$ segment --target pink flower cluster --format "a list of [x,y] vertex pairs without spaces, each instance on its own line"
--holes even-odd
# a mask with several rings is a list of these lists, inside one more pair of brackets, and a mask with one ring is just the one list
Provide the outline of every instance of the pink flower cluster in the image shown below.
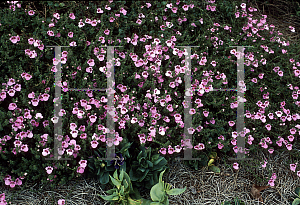
[[11,42],[15,44],[16,43],[19,41],[20,41],[20,37],[17,35],[18,36],[13,36],[10,38]]
[[7,205],[7,203],[5,199],[5,193],[1,193],[3,194],[0,194],[0,205]]
[[268,182],[269,185],[273,187],[274,186],[275,186],[274,182],[276,179],[277,178],[276,173],[273,173],[269,181]]
[[[22,185],[22,181],[20,180],[23,180],[27,174],[26,172],[24,175],[25,176],[22,176],[16,179],[15,181],[11,180],[11,176],[9,175],[8,175],[4,178],[5,184],[6,185],[11,187],[12,188],[16,187],[14,186],[16,185],[20,185],[18,186]],[[1,196],[0,198],[0,203],[1,201]]]

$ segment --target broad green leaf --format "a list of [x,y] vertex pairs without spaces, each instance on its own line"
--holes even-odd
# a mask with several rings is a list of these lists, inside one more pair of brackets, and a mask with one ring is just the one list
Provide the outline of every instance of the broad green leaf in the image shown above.
[[167,194],[172,195],[178,195],[183,193],[186,189],[186,187],[182,189],[176,188],[172,189],[168,191],[167,190]]
[[296,198],[296,200],[295,198],[292,204],[292,205],[296,205],[300,204],[300,199],[298,198]]
[[214,166],[209,166],[209,169],[216,173],[220,173],[220,169],[216,166],[212,165]]
[[109,173],[107,172],[105,172],[101,178],[100,176],[100,183],[103,184],[107,184],[109,181]]
[[150,194],[152,201],[160,201],[163,197],[165,195],[164,188],[162,183],[159,183],[155,185],[151,188]]

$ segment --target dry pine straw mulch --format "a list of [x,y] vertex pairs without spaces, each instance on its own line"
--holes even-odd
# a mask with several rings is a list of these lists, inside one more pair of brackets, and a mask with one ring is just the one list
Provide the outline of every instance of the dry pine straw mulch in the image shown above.
[[[253,199],[250,193],[252,185],[256,183],[255,178],[248,172],[249,168],[240,167],[239,172],[232,169],[232,162],[226,160],[226,163],[231,165],[229,169],[221,160],[217,165],[221,170],[221,174],[216,174],[207,169],[195,170],[187,166],[181,161],[171,160],[169,164],[170,169],[169,173],[164,174],[163,180],[171,185],[172,188],[182,188],[187,187],[186,191],[181,195],[169,196],[169,201],[171,205],[192,204],[210,204],[208,205],[220,204],[225,201],[231,201],[236,197],[244,201],[246,205],[257,204],[282,204],[286,205],[296,197],[294,191],[300,184],[300,178],[285,165],[289,158],[291,157],[288,152],[283,152],[276,156],[266,156],[262,153],[258,153],[258,156],[251,156],[262,161],[267,157],[271,172],[276,172],[277,176],[274,187],[268,188],[260,192],[263,200],[263,202]],[[67,205],[88,205],[109,204],[110,202],[103,200],[98,194],[106,195],[105,191],[111,189],[112,185],[108,185],[102,190],[99,183],[94,179],[85,179],[83,178],[70,181],[65,185],[61,185],[55,188],[54,191],[50,191],[49,185],[37,184],[28,184],[22,192],[19,187],[14,193],[16,193],[14,199],[11,204],[18,205],[44,205],[57,204],[58,199],[65,199]],[[0,193],[4,193],[7,199],[12,193],[9,188],[2,183],[0,187]],[[150,191],[140,187],[139,192],[143,198],[150,199]],[[266,169],[259,166],[256,173],[263,177],[269,176]],[[264,182],[261,186],[266,186],[268,182]]]

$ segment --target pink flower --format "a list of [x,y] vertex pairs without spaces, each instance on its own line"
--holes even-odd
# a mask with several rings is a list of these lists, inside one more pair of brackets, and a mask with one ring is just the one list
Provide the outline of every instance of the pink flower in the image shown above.
[[48,32],[47,30],[47,34],[50,36],[54,36],[54,32],[49,30]]
[[11,110],[15,110],[17,107],[18,106],[14,103],[10,103],[8,109]]
[[274,180],[275,179],[270,179],[268,183],[269,185],[273,187],[274,185],[275,187]]
[[45,168],[46,172],[49,174],[51,174],[53,170],[53,167],[49,166]]
[[204,116],[206,117],[210,114],[209,113],[208,111],[203,111]]
[[54,17],[57,19],[60,19],[60,14],[56,13],[54,13],[53,16]]
[[32,16],[33,15],[36,13],[32,10],[31,9],[28,13],[28,15]]
[[47,149],[43,149],[42,155],[45,156],[49,155],[50,153],[49,148],[45,148]]
[[286,148],[289,150],[292,150],[292,144],[286,144]]
[[87,160],[80,160],[79,163],[81,167],[85,168],[87,165]]
[[12,36],[10,39],[13,44],[14,42],[14,44],[18,42],[19,40],[20,42],[20,37],[18,36]]
[[109,35],[110,31],[111,30],[106,29],[104,32],[104,34]]
[[183,5],[182,7],[184,11],[187,11],[189,7],[189,5]]
[[81,174],[85,172],[84,171],[85,169],[83,167],[79,166],[77,169],[77,172]]
[[91,140],[91,144],[92,148],[94,148],[95,149],[98,145],[99,143],[97,141],[93,140],[92,142]]
[[120,13],[124,13],[122,14],[125,15],[127,14],[127,12],[123,7],[120,9]]
[[239,169],[239,164],[235,162],[233,165],[233,168],[237,170]]
[[86,62],[90,65],[88,66],[94,66],[95,65],[94,60],[95,59],[90,59]]
[[58,201],[58,205],[65,205],[65,200],[63,199],[59,199]]
[[229,127],[230,125],[231,127],[235,125],[235,123],[236,122],[232,121],[227,122],[229,123]]
[[69,15],[69,19],[70,18],[74,20],[75,18],[75,17],[74,13],[70,13]]
[[290,167],[291,171],[295,172],[297,164],[298,163],[294,164],[290,164]]
[[165,155],[166,153],[166,148],[161,148],[159,152],[160,152]]
[[73,36],[73,32],[69,32],[68,35],[71,39]]
[[97,22],[98,21],[95,20],[91,21],[91,25],[94,26],[98,25],[97,24]]
[[176,7],[174,7],[171,9],[173,13],[177,13],[178,8]]

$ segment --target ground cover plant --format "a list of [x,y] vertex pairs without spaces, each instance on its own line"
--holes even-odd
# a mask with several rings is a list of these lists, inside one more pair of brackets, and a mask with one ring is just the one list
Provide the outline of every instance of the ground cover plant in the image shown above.
[[[299,55],[296,47],[281,39],[280,33],[273,33],[274,25],[267,25],[265,15],[260,19],[251,19],[251,13],[255,12],[255,8],[247,8],[246,2],[228,1],[217,2],[211,1],[187,1],[129,2],[112,0],[103,2],[57,2],[47,1],[39,3],[40,9],[33,8],[35,4],[27,4],[23,2],[12,2],[10,8],[1,10],[1,75],[0,80],[2,84],[0,111],[1,153],[0,176],[1,182],[12,188],[20,186],[28,180],[48,182],[54,186],[81,175],[98,177],[102,184],[110,183],[109,178],[117,168],[130,174],[129,164],[134,164],[134,170],[147,171],[136,178],[131,174],[130,178],[134,186],[156,185],[160,174],[166,167],[166,162],[173,157],[181,156],[187,142],[183,141],[185,98],[184,78],[186,69],[185,58],[188,52],[179,46],[201,46],[192,48],[191,59],[192,87],[201,91],[192,91],[192,108],[188,111],[193,117],[193,127],[188,129],[193,136],[193,157],[204,159],[187,161],[186,164],[196,168],[212,165],[215,157],[224,154],[234,158],[237,152],[236,129],[236,109],[239,103],[244,103],[245,113],[245,135],[247,151],[254,154],[257,149],[263,149],[266,153],[275,154],[284,150],[290,151],[295,157],[299,157],[297,137],[300,133],[299,116]],[[120,46],[115,48],[115,64],[114,68],[116,91],[115,95],[116,115],[116,154],[121,160],[110,161],[98,160],[105,157],[106,143],[105,137],[106,129],[107,101],[105,93],[89,91],[68,91],[68,88],[106,88],[108,71],[111,64],[106,62],[107,49],[107,45]],[[71,46],[61,50],[62,82],[55,85],[62,87],[61,101],[63,108],[59,114],[54,113],[54,74],[57,70],[58,59],[54,59],[54,50],[46,45]],[[244,99],[237,99],[236,91],[218,92],[210,92],[211,88],[237,88],[237,60],[242,56],[233,45],[254,46],[245,48],[244,53],[245,82],[238,82],[245,94]],[[72,157],[70,161],[49,161],[44,158],[53,157],[53,147],[54,125],[58,116],[62,116],[63,128],[59,139],[62,144],[62,157]],[[273,187],[276,180],[276,173],[270,173],[265,182]],[[300,177],[296,162],[292,162],[287,165]],[[234,162],[232,166],[238,170],[240,162]],[[266,166],[268,161],[264,161],[256,166]]]

